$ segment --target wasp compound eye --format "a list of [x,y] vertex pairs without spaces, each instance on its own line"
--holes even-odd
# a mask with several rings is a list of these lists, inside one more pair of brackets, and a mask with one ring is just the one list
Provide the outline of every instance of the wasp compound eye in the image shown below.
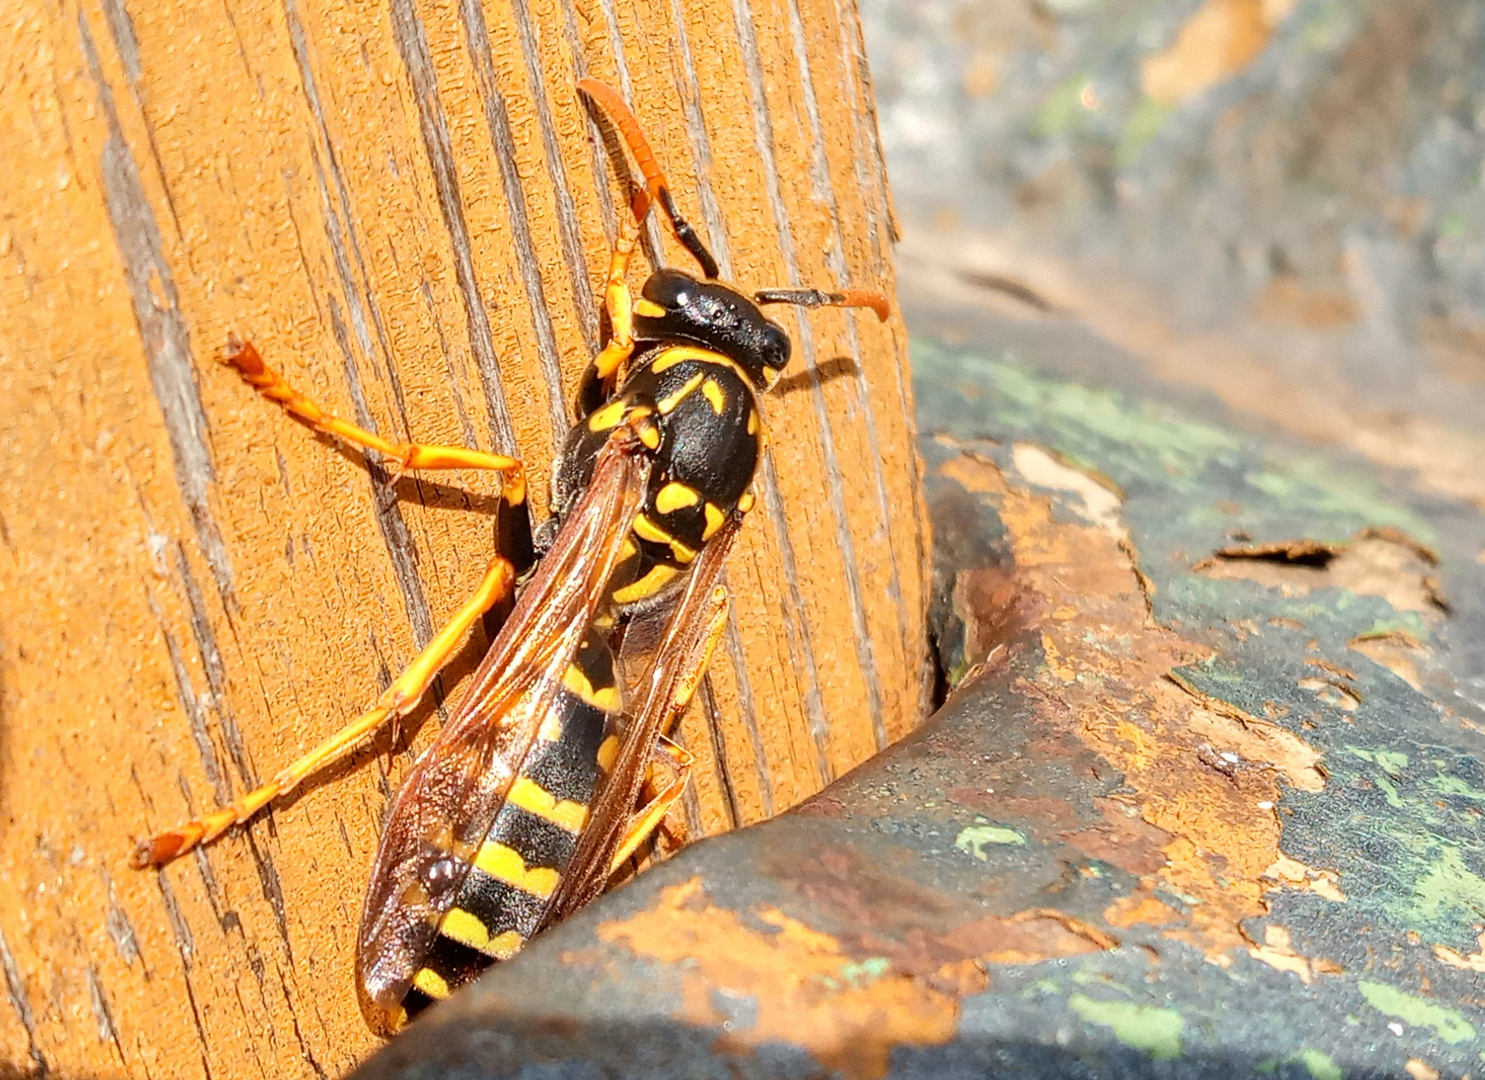
[[765,367],[775,370],[780,370],[786,367],[791,357],[791,342],[785,331],[775,323],[766,320],[759,337],[759,355]]

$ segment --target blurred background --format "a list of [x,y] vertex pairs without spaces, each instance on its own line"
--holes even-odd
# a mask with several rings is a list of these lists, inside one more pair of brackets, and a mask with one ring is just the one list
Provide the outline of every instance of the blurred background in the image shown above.
[[[1247,428],[1297,436],[1407,476],[1416,489],[1471,512],[1485,506],[1485,181],[1485,6],[1471,0],[862,0],[867,46],[877,90],[881,136],[903,235],[898,254],[903,302],[914,336],[983,345],[1068,378],[1140,388]],[[1485,647],[1454,637],[1473,701],[1485,704]]]

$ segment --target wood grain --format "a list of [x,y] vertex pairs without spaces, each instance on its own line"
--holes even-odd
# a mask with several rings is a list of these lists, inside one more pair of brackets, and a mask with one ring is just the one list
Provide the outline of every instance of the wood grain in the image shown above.
[[[486,642],[474,640],[444,677],[439,701],[235,834],[158,874],[128,869],[129,841],[237,793],[361,711],[476,583],[489,557],[495,480],[478,476],[398,479],[268,407],[215,360],[230,332],[249,337],[298,388],[387,435],[520,453],[540,509],[569,391],[598,342],[597,289],[625,189],[574,83],[588,73],[616,84],[633,103],[688,212],[732,279],[746,286],[892,287],[892,221],[856,13],[849,0],[494,0],[195,4],[166,0],[15,1],[0,39],[0,143],[10,156],[0,213],[0,956],[10,1007],[0,1006],[0,1069],[75,1077],[275,1077],[341,1074],[373,1048],[351,991],[353,939],[368,867],[389,796]],[[728,571],[736,602],[725,645],[681,736],[700,760],[688,810],[696,834],[715,833],[789,808],[912,727],[926,690],[924,545],[903,327],[855,312],[782,313],[798,357],[767,411],[772,440],[755,510]],[[677,247],[655,234],[666,262],[682,263]]]

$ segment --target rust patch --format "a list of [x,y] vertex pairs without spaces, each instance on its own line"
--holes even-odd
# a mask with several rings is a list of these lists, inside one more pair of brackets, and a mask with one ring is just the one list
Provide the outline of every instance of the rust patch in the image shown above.
[[1334,544],[1308,539],[1225,547],[1192,568],[1197,572],[1217,579],[1247,579],[1292,597],[1330,586],[1358,594],[1382,597],[1397,608],[1435,616],[1450,608],[1438,585],[1436,553],[1393,527],[1363,529],[1348,543]]
[[1271,924],[1265,927],[1263,944],[1254,946],[1248,949],[1250,956],[1278,970],[1293,973],[1306,985],[1311,984],[1316,974],[1342,974],[1345,969],[1340,965],[1328,959],[1306,957],[1293,948],[1290,931],[1282,926]]
[[1063,834],[1060,838],[1092,858],[1141,877],[1155,874],[1166,864],[1165,847],[1172,839],[1171,834],[1145,820],[1138,806],[1110,798],[1095,800],[1104,819],[1103,824]]
[[721,1025],[725,1019],[712,1000],[719,989],[748,997],[756,1004],[756,1020],[749,1028],[734,1027],[719,1048],[746,1052],[773,1040],[802,1046],[824,1066],[859,1080],[873,1080],[887,1073],[892,1049],[901,1044],[934,1045],[948,1042],[954,1035],[959,999],[894,968],[883,958],[849,956],[835,937],[812,929],[775,908],[763,907],[753,914],[770,929],[762,930],[709,900],[698,877],[664,890],[653,907],[629,918],[600,924],[597,937],[607,943],[621,942],[636,955],[652,958],[682,973],[681,1019],[694,1024]]
[[1277,769],[1290,785],[1308,792],[1318,792],[1324,789],[1327,777],[1320,763],[1321,755],[1301,739],[1284,729],[1249,714],[1226,702],[1204,693],[1173,671],[1166,676],[1204,706],[1191,711],[1190,720],[1192,731],[1215,744],[1219,752],[1236,753],[1242,762],[1257,763]]
[[1422,691],[1422,680],[1419,664],[1430,656],[1430,651],[1411,634],[1397,630],[1362,634],[1348,642],[1349,647],[1390,671],[1409,684],[1413,689]]
[[1478,973],[1485,974],[1485,933],[1481,933],[1477,940],[1479,947],[1478,951],[1468,956],[1446,946],[1436,945],[1433,950],[1436,958],[1449,966]]
[[[1265,872],[1280,859],[1280,827],[1274,808],[1281,794],[1280,780],[1313,792],[1326,782],[1317,754],[1298,737],[1179,685],[1166,673],[1206,658],[1209,651],[1152,621],[1131,551],[1107,525],[1054,522],[1049,500],[1009,486],[991,463],[961,456],[955,466],[955,479],[997,501],[1011,547],[1019,586],[1052,616],[1038,620],[1044,659],[1029,690],[1050,729],[1069,732],[1125,777],[1124,808],[1115,800],[1104,800],[1105,827],[1071,833],[1066,841],[1115,865],[1138,867],[1144,892],[1171,894],[1189,903],[1189,914],[1165,933],[1202,948],[1214,960],[1227,961],[1229,952],[1250,947],[1239,923],[1267,911]],[[1234,751],[1251,767],[1239,779],[1201,764],[1201,748]],[[1127,830],[1132,817],[1155,835]]]
[[1102,916],[1110,925],[1127,928],[1136,925],[1147,925],[1159,928],[1184,922],[1182,914],[1142,890],[1122,898],[1105,909]]
[[1009,917],[987,916],[962,925],[939,939],[943,945],[987,964],[1024,964],[1117,948],[1119,943],[1105,933],[1063,913],[1048,909],[1031,909]]

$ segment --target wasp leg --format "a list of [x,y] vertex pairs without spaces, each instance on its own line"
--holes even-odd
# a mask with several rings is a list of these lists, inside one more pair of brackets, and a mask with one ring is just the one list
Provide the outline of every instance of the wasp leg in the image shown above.
[[[611,861],[610,873],[617,872],[634,853],[662,824],[667,814],[684,793],[694,762],[694,756],[668,738],[662,736],[656,747],[657,757],[674,773],[671,782],[664,787],[653,791],[647,803],[629,820],[619,846]],[[655,788],[653,772],[645,784],[650,790]]]
[[693,228],[679,213],[662,170],[635,117],[614,89],[592,78],[583,78],[577,84],[578,89],[589,95],[609,116],[620,131],[645,180],[645,199],[635,199],[635,216],[642,219],[650,201],[658,202],[664,211],[676,238],[695,259],[707,279],[716,279],[719,273],[717,263]]
[[405,716],[416,705],[445,661],[454,653],[473,625],[496,603],[510,594],[515,574],[509,561],[499,557],[494,559],[475,593],[380,697],[373,708],[275,775],[269,782],[220,809],[137,844],[132,861],[137,868],[163,865],[218,836],[229,827],[248,819],[273,799],[291,791],[307,776],[337,758],[390,721]]
[[311,399],[288,386],[280,374],[266,365],[252,343],[231,339],[224,359],[246,382],[318,431],[338,437],[355,445],[370,449],[397,463],[403,469],[425,470],[478,469],[498,471],[504,474],[505,498],[513,504],[524,502],[525,484],[521,463],[514,458],[460,447],[426,444],[393,442],[324,410]]
[[638,210],[634,220],[625,222],[615,243],[605,284],[605,307],[609,316],[612,332],[610,340],[593,360],[591,365],[593,377],[604,383],[614,376],[634,351],[632,310],[633,304],[626,278],[627,270],[637,244],[643,212]]
[[681,797],[694,760],[692,755],[666,736],[687,708],[709,665],[712,656],[724,633],[730,600],[725,586],[716,585],[707,599],[706,628],[688,652],[673,669],[658,655],[639,685],[669,686],[669,693],[658,701],[652,699],[645,704],[660,715],[636,716],[633,722],[636,729],[647,730],[652,723],[659,734],[654,753],[675,770],[676,778],[662,790],[655,792],[654,772],[648,772],[644,783],[648,793],[654,792],[649,801],[630,821],[623,839],[611,862],[611,867],[616,870],[660,824],[675,801]]

